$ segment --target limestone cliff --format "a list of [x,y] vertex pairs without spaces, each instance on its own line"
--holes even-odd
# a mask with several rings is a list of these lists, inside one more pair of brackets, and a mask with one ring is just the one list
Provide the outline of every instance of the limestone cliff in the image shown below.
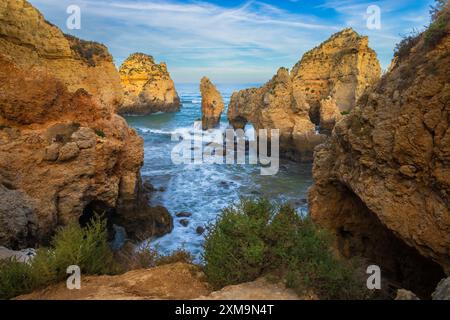
[[213,84],[208,78],[205,77],[201,79],[200,89],[202,97],[202,124],[203,130],[213,129],[219,125],[221,116],[224,110],[224,104],[223,99],[220,93]]
[[450,80],[450,18],[447,10],[445,23],[438,34],[433,27],[417,39],[404,45],[402,56],[397,58],[390,71],[375,86],[362,96],[354,110],[337,125],[330,140],[318,148],[315,155],[314,168],[315,185],[310,192],[310,208],[313,219],[334,232],[336,236],[338,249],[346,256],[362,254],[381,266],[384,273],[389,274],[396,280],[415,292],[427,293],[443,276],[443,271],[450,273]]
[[70,45],[71,41],[97,47],[77,39],[67,40],[57,28],[47,23],[39,12],[26,2],[21,0],[1,2],[0,7],[0,118],[0,245],[12,248],[31,246],[46,240],[54,231],[56,226],[75,221],[85,221],[95,213],[106,213],[123,225],[130,224],[130,216],[134,224],[148,225],[149,236],[170,230],[171,222],[168,212],[158,208],[153,211],[149,208],[141,191],[140,171],[143,161],[143,141],[133,129],[129,128],[124,119],[115,114],[116,102],[115,90],[110,91],[107,83],[101,83],[105,65],[112,65],[96,55],[91,56],[92,61],[75,57]]
[[241,128],[250,121],[256,129],[280,129],[282,139],[281,144],[282,152],[289,157],[304,161],[312,160],[313,148],[325,140],[325,135],[316,134],[315,125],[320,123],[323,133],[331,133],[335,123],[341,118],[341,112],[351,109],[362,92],[380,77],[380,66],[374,51],[368,47],[368,38],[360,36],[351,29],[347,29],[334,35],[320,46],[305,54],[301,61],[290,72],[286,69],[282,68],[272,80],[261,88],[244,90],[234,94],[231,99],[228,117],[232,125],[236,128]]
[[55,26],[46,21],[41,13],[25,0],[3,0],[0,4],[0,52],[23,69],[40,67],[61,81],[67,87],[70,92],[74,92],[81,88],[98,97],[106,104],[116,107],[121,103],[123,94],[120,83],[120,77],[113,63],[112,57],[105,46],[94,42],[84,41],[71,36],[65,35]]
[[309,106],[302,95],[293,92],[292,82],[287,69],[281,68],[273,79],[261,88],[243,90],[232,95],[228,113],[228,118],[235,129],[243,129],[247,123],[251,123],[257,131],[261,129],[280,129],[280,148],[284,154],[296,157],[302,161],[310,161],[312,158],[312,151],[315,146],[323,141],[324,137],[315,133],[315,125],[310,121],[309,114]]
[[140,53],[131,54],[120,68],[120,74],[122,86],[124,90],[124,103],[119,109],[119,113],[145,115],[160,112],[178,112],[181,106],[180,100],[165,63],[156,64],[152,56]]
[[316,48],[306,53],[299,62],[294,67],[291,72],[294,90],[304,94],[307,102],[310,104],[314,111],[318,107],[321,100],[331,97],[335,100],[340,111],[348,111],[354,107],[357,100],[365,90],[379,80],[381,73],[381,68],[376,54],[368,45],[368,37],[361,36],[352,29],[346,29],[336,34]]

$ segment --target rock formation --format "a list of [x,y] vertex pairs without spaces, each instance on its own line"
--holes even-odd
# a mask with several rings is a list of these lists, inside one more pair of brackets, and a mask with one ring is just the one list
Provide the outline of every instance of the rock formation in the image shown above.
[[313,219],[335,233],[338,250],[345,256],[363,255],[382,267],[383,272],[402,284],[404,288],[427,297],[438,281],[450,272],[450,127],[450,49],[449,22],[448,16],[443,35],[439,38],[428,30],[409,48],[407,53],[397,59],[390,71],[371,89],[361,97],[355,109],[337,124],[329,141],[316,149],[314,165],[314,185],[310,192],[309,203]]
[[181,104],[173,81],[170,76],[165,63],[156,64],[153,57],[142,53],[136,53],[129,56],[119,69],[121,81],[124,92],[124,101],[122,105],[119,109],[119,113],[124,114],[146,115],[159,112],[175,112],[180,110]]
[[291,72],[294,90],[302,93],[311,107],[313,112],[317,112],[320,102],[324,99],[331,97],[335,100],[340,111],[349,111],[354,107],[357,100],[365,90],[379,80],[381,73],[381,68],[375,52],[368,45],[368,37],[361,36],[353,30],[349,28],[335,34],[329,39],[316,48],[306,53],[298,63],[294,67]]
[[213,129],[219,125],[221,116],[225,108],[222,96],[221,95],[214,85],[208,78],[205,77],[201,79],[200,89],[202,97],[202,124],[203,130]]
[[112,57],[105,46],[94,42],[84,41],[68,35],[64,35],[58,28],[45,20],[41,13],[25,0],[3,0],[0,4],[0,52],[22,69],[41,68],[62,82],[67,88],[70,93],[82,88],[99,98],[103,103],[117,107],[122,101],[123,94],[118,73],[113,63]]
[[320,101],[319,110],[320,122],[321,130],[326,133],[330,134],[334,128],[336,123],[343,117],[340,111],[334,98],[329,97]]
[[261,88],[248,89],[233,94],[228,112],[228,117],[234,128],[242,128],[248,123],[252,123],[255,129],[280,129],[281,137],[281,148],[284,155],[302,161],[311,161],[314,147],[323,142],[326,136],[316,133],[315,124],[321,125],[324,133],[330,133],[341,116],[341,112],[351,109],[362,92],[379,78],[380,68],[375,52],[368,47],[368,38],[360,36],[351,29],[347,29],[334,35],[320,46],[305,54],[301,61],[296,65],[290,73],[287,69],[281,68],[273,79]]
[[122,275],[114,276],[89,276],[83,278],[83,284],[80,290],[68,290],[66,283],[61,283],[42,290],[18,297],[15,300],[195,300],[295,300],[317,300],[317,296],[312,294],[299,297],[293,290],[289,289],[282,283],[267,280],[263,278],[244,284],[226,287],[219,291],[213,293],[210,287],[205,281],[205,276],[198,267],[184,263],[176,263],[145,270],[134,270]]
[[167,211],[150,212],[141,191],[140,169],[143,162],[143,141],[133,129],[129,128],[124,119],[114,113],[118,97],[107,83],[100,81],[105,74],[118,75],[111,62],[97,60],[97,54],[92,56],[94,66],[82,59],[76,59],[68,41],[57,28],[47,23],[39,12],[24,0],[3,2],[0,6],[0,204],[0,245],[16,249],[47,241],[57,226],[89,218],[95,213],[114,212],[113,218],[125,223],[133,216],[153,234],[160,234],[171,229],[171,218]]
[[287,69],[281,68],[273,79],[261,88],[243,90],[232,95],[228,113],[228,117],[232,125],[236,129],[243,129],[247,123],[252,123],[256,131],[263,129],[280,129],[280,148],[284,153],[299,156],[299,160],[304,161],[310,161],[312,158],[312,151],[317,144],[323,142],[324,137],[315,133],[315,125],[309,120],[309,106],[302,95],[293,92],[292,81]]

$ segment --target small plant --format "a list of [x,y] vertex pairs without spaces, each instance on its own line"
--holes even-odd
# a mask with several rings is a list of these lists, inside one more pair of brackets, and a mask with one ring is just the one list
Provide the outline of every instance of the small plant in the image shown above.
[[104,133],[105,132],[99,129],[95,129],[95,131],[96,135],[102,138],[105,138],[106,136],[106,134]]
[[343,116],[349,115],[351,113],[348,111],[342,111],[341,114]]
[[435,22],[434,20],[426,31],[425,30],[424,39],[425,45],[432,48],[436,46],[444,37],[448,33],[447,26],[450,21],[450,12],[443,12],[437,16]]
[[6,125],[0,125],[0,130],[9,129],[10,129],[12,128]]
[[210,284],[219,289],[225,286],[254,280],[263,275],[285,280],[288,286],[292,288],[300,295],[313,291],[323,299],[357,299],[364,298],[366,293],[365,282],[359,279],[353,266],[335,258],[331,251],[331,238],[328,233],[320,229],[308,218],[303,218],[293,209],[288,206],[275,205],[266,200],[254,200],[242,199],[241,202],[224,210],[218,219],[215,225],[211,226],[205,242],[203,259],[205,264],[205,273]]

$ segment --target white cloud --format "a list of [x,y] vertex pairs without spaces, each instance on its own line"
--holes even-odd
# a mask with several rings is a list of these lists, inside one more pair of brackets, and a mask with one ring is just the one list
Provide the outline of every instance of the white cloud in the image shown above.
[[[292,13],[259,1],[249,1],[240,6],[230,8],[203,2],[184,2],[172,0],[30,0],[34,5],[43,10],[49,20],[61,26],[65,24],[65,7],[70,4],[79,4],[82,9],[82,30],[74,34],[80,37],[104,42],[110,49],[118,63],[122,62],[131,52],[140,51],[154,55],[157,60],[166,60],[175,80],[179,82],[190,82],[200,78],[206,71],[217,82],[262,82],[269,79],[275,72],[277,68],[283,66],[290,67],[296,63],[304,52],[314,47],[334,33],[347,26],[352,26],[362,33],[369,34],[373,45],[381,55],[384,65],[388,64],[393,47],[402,31],[397,29],[400,22],[385,19],[383,32],[369,32],[365,28],[364,14],[367,7],[367,2],[346,0],[342,1],[328,0],[320,7],[335,10],[342,18],[333,20],[308,14]],[[383,1],[382,9],[390,12],[395,9],[394,1]],[[409,18],[416,16],[411,14]]]

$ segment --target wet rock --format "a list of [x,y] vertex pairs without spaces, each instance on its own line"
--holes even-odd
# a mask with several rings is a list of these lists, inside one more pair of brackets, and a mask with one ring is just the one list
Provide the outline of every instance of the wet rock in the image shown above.
[[180,212],[176,214],[176,217],[181,218],[188,218],[192,216],[192,213],[186,212]]
[[190,223],[189,220],[185,219],[181,219],[183,220],[180,220],[180,224],[184,227],[188,227],[189,223]]
[[150,193],[156,191],[155,187],[153,185],[150,181],[145,181],[143,184],[143,188],[145,192]]

